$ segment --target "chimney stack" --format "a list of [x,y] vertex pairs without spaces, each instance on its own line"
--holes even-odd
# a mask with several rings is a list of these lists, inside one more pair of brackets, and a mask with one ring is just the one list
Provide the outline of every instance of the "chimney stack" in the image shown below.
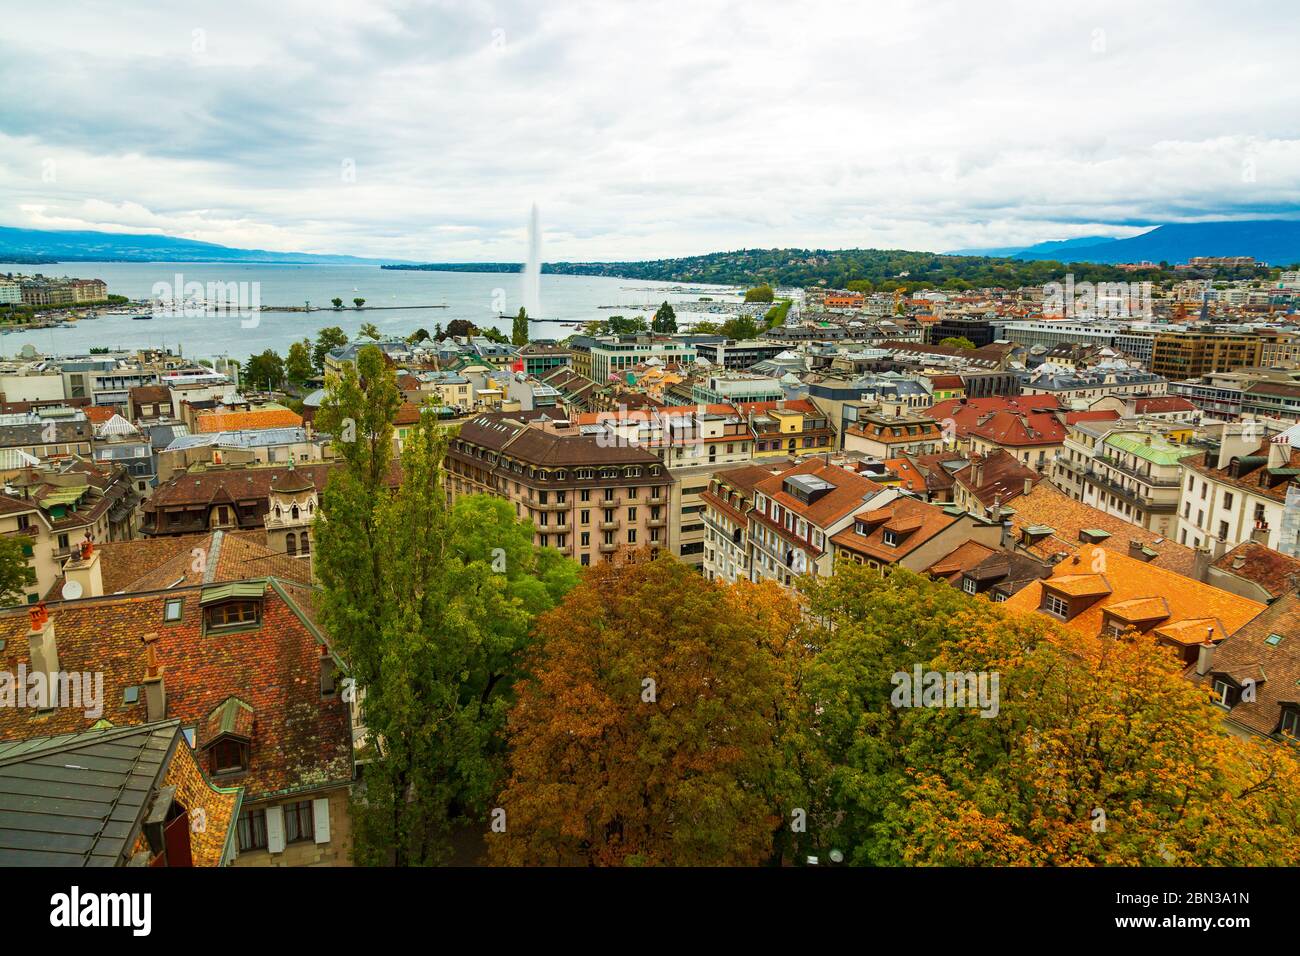
[[104,592],[99,552],[94,549],[93,540],[88,536],[64,566],[65,582],[62,593],[63,598],[69,600],[102,596]]
[[1027,496],[1030,495],[1033,489],[1034,483],[1032,478],[1026,477],[1024,480],[1023,491],[1023,495]]
[[1269,530],[1267,523],[1258,523],[1251,529],[1250,538],[1251,541],[1266,547],[1268,546]]
[[[1212,669],[1215,652],[1215,646],[1213,642],[1208,639],[1199,646],[1196,667],[1196,674],[1199,676],[1204,676]],[[1213,628],[1210,627],[1209,632],[1212,636]]]
[[1203,548],[1197,548],[1194,553],[1194,560],[1192,577],[1196,580],[1208,584],[1209,572],[1213,557],[1211,552],[1207,549]]
[[30,627],[27,637],[33,672],[49,675],[55,675],[61,671],[54,626],[43,603],[39,603],[29,609]]
[[143,639],[147,645],[145,674],[143,681],[145,692],[147,721],[152,722],[165,719],[167,711],[164,678],[164,666],[159,663],[156,651],[157,633],[146,635]]

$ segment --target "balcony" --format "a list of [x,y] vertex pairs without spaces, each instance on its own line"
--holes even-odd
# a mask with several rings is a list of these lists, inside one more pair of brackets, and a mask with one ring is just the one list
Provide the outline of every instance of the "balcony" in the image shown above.
[[618,530],[621,526],[621,522],[618,518],[610,521],[601,521],[598,526],[600,531],[609,531]]
[[616,552],[620,546],[616,543],[601,543],[599,546],[599,552],[603,554]]
[[549,512],[566,511],[572,507],[572,503],[567,501],[561,502],[554,502],[540,503],[530,499],[529,503],[529,507],[539,511]]
[[664,528],[667,524],[667,518],[659,518],[655,519],[653,518],[647,520],[646,525],[649,528]]

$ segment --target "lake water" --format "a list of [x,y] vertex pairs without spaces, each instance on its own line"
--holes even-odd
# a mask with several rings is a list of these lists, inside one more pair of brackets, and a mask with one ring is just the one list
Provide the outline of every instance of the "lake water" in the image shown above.
[[[0,263],[0,272],[104,279],[110,293],[141,300],[151,299],[156,283],[210,283],[257,283],[262,306],[328,306],[334,297],[342,298],[349,308],[307,313],[260,313],[255,327],[243,328],[239,316],[157,316],[149,321],[133,320],[128,314],[78,321],[75,327],[16,331],[0,337],[0,353],[13,357],[26,343],[47,356],[84,353],[93,347],[123,348],[168,347],[194,359],[222,356],[241,359],[270,348],[284,355],[293,341],[314,335],[323,326],[340,326],[353,340],[362,323],[371,322],[387,336],[404,337],[423,327],[433,335],[436,325],[464,318],[481,327],[494,326],[509,335],[511,318],[498,319],[498,312],[517,313],[521,299],[522,274],[431,272],[383,270],[377,266],[266,264],[74,262],[40,266]],[[533,338],[563,338],[579,330],[559,323],[585,322],[618,314],[649,314],[632,308],[667,300],[679,306],[706,294],[722,300],[726,288],[595,277],[543,275],[541,281],[542,322],[530,325]],[[349,306],[354,297],[364,298],[367,306],[446,305],[442,308],[356,311]],[[613,311],[602,306],[626,307]]]

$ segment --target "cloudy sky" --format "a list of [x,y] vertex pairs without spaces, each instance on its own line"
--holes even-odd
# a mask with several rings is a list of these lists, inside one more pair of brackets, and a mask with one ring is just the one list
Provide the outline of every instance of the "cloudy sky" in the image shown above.
[[545,258],[602,260],[685,255],[750,246],[958,248],[1007,245],[1085,235],[1131,235],[1154,223],[1226,218],[1300,217],[1300,21],[1292,0],[1093,2],[849,2],[546,0],[540,2],[327,0],[43,2],[7,5],[0,57],[0,224],[38,228],[154,232],[244,247],[450,261],[521,260],[529,204],[541,208]]

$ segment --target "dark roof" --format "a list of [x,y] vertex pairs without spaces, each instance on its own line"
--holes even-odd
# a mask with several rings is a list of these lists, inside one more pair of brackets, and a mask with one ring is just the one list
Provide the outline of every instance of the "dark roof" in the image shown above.
[[180,737],[178,719],[149,724],[86,731],[0,743],[0,866],[122,866],[130,857],[165,770]]

